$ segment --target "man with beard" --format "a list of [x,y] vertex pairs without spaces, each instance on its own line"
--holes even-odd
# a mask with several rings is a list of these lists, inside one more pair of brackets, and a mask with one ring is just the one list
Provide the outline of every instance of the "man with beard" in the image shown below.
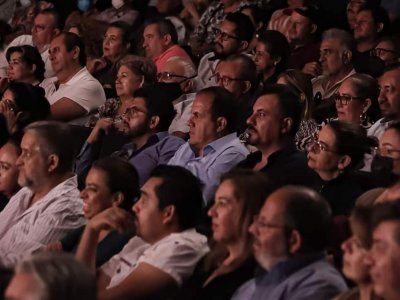
[[225,20],[221,22],[218,28],[215,28],[215,40],[214,51],[203,56],[199,64],[196,81],[196,86],[198,91],[206,87],[218,85],[211,78],[215,71],[217,65],[220,59],[233,54],[238,54],[246,51],[251,43],[255,31],[254,26],[249,17],[239,12],[227,14]]
[[[160,97],[161,92],[167,92],[167,89],[163,89],[159,84],[153,86],[140,89],[134,92],[134,100],[123,116],[122,127],[123,134],[129,137],[131,142],[122,146],[122,148],[110,155],[132,162],[136,156],[146,149],[154,145],[163,140],[167,139],[168,143],[163,147],[163,151],[168,157],[164,159],[166,163],[173,155],[176,150],[184,141],[178,137],[168,136],[168,129],[175,115],[175,112],[172,103],[172,99],[166,99],[166,97]],[[101,144],[103,133],[107,133],[113,129],[114,121],[112,118],[103,118],[98,121],[84,144],[80,153],[77,158],[75,170],[78,176],[81,183],[90,169],[92,162],[100,157],[100,147],[97,146]],[[146,158],[141,161],[135,161],[134,165],[142,163],[144,165]],[[172,96],[173,100],[178,97]]]
[[248,168],[265,173],[270,176],[275,182],[279,186],[290,184],[312,186],[316,175],[307,165],[307,159],[305,154],[296,149],[294,138],[300,123],[302,110],[300,101],[290,88],[284,85],[273,84],[266,87],[259,94],[253,108],[253,113],[247,120],[248,127],[247,131],[249,144],[256,147],[258,151],[252,153],[242,162],[237,166]]

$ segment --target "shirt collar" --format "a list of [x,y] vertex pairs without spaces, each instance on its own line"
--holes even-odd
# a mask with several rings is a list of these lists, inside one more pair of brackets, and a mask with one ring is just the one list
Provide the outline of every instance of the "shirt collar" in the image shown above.
[[[226,147],[226,145],[235,139],[237,139],[237,134],[235,133],[230,133],[218,139],[213,141],[205,146],[203,152],[203,157],[214,151],[217,151]],[[196,152],[193,146],[191,144],[190,147],[194,154]]]

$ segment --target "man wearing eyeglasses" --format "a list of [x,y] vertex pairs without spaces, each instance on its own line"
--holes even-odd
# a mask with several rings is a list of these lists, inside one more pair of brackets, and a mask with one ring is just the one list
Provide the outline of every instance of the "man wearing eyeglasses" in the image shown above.
[[260,270],[255,278],[242,285],[233,296],[232,300],[254,300],[258,299],[269,300],[331,299],[347,289],[346,283],[338,271],[327,261],[325,252],[331,225],[331,213],[328,203],[316,192],[307,188],[298,186],[287,186],[277,190],[268,197],[258,216],[256,216],[248,231],[254,236],[253,249],[254,255],[260,266]]
[[246,52],[252,40],[255,31],[254,26],[249,17],[239,12],[227,14],[225,20],[220,23],[219,27],[214,29],[215,36],[214,47],[214,51],[204,55],[200,61],[197,73],[196,84],[197,91],[207,87],[216,85],[215,81],[210,79],[214,73],[219,60],[230,55]]

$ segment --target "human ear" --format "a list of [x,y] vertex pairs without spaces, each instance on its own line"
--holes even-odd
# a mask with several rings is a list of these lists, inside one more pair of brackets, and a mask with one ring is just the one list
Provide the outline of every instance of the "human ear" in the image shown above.
[[295,229],[291,231],[291,232],[289,240],[289,248],[288,250],[290,254],[294,254],[299,252],[301,248],[302,242],[302,238],[298,230]]
[[293,120],[294,119],[287,117],[283,119],[281,125],[281,132],[282,134],[286,134],[291,131],[291,130],[293,126]]

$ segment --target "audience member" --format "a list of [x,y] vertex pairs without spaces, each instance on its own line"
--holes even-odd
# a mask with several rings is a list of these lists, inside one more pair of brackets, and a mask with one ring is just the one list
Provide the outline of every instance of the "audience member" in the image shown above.
[[279,74],[277,79],[277,83],[287,85],[293,89],[302,105],[302,119],[298,130],[295,137],[295,141],[297,149],[303,151],[312,139],[313,135],[317,130],[317,124],[312,117],[313,107],[314,109],[312,86],[310,78],[304,73],[299,70],[295,69],[288,69]]
[[[291,15],[293,11],[297,8],[303,7],[306,4],[304,0],[289,0],[287,1],[282,1],[278,5],[276,2],[275,6],[279,7],[279,9],[276,9],[272,14],[268,24],[268,30],[275,30],[280,32],[288,38],[288,32],[290,28]],[[280,8],[280,4],[284,6],[283,8]],[[286,6],[287,3],[287,8]]]
[[248,127],[247,131],[249,144],[256,147],[259,150],[250,154],[244,161],[239,164],[239,167],[251,168],[264,173],[271,177],[278,185],[297,184],[311,186],[316,175],[307,165],[307,160],[305,154],[296,149],[295,142],[295,136],[301,121],[301,117],[302,107],[297,95],[293,92],[291,88],[284,85],[268,85],[260,92],[253,107],[253,113],[247,121]]
[[214,73],[219,60],[219,59],[227,57],[233,54],[238,54],[247,51],[250,44],[253,38],[254,32],[254,26],[248,16],[239,12],[227,14],[225,19],[219,24],[218,28],[214,28],[215,36],[214,42],[215,46],[213,51],[203,56],[199,63],[196,81],[197,90],[200,90],[206,87],[215,86],[215,82],[211,81],[211,78]]
[[98,20],[111,23],[119,21],[125,22],[131,26],[136,23],[140,16],[138,11],[134,10],[131,6],[133,1],[131,0],[114,0],[110,2],[112,3],[112,7],[107,8],[96,16],[94,17]]
[[87,115],[105,102],[105,93],[100,83],[90,74],[86,68],[86,56],[83,41],[76,34],[67,32],[58,36],[52,40],[49,48],[50,58],[56,76],[45,80],[40,85],[46,90],[46,96],[51,106],[51,115],[53,119],[61,121],[67,121],[72,124],[83,125],[87,119]]
[[214,196],[220,177],[246,157],[248,151],[245,146],[240,143],[235,131],[235,107],[232,103],[232,94],[221,87],[209,87],[197,93],[192,108],[191,116],[188,123],[189,127],[189,140],[179,148],[171,159],[168,164],[181,166],[191,171],[204,185],[203,193],[204,201],[204,208],[207,208]]
[[233,296],[232,300],[247,299],[330,299],[347,288],[345,283],[339,272],[327,261],[324,252],[326,248],[328,236],[331,224],[331,211],[326,201],[316,192],[303,187],[293,186],[286,186],[272,193],[267,199],[259,214],[254,220],[249,230],[254,237],[253,252],[262,269],[255,278],[241,286]]
[[[137,236],[133,237],[121,252],[97,270],[99,297],[105,299],[119,299],[124,298],[151,299],[169,298],[191,275],[198,261],[208,252],[207,239],[195,231],[194,226],[196,226],[202,203],[201,185],[198,179],[188,171],[180,167],[172,166],[164,166],[156,168],[149,179],[142,188],[141,196],[132,209],[136,215],[135,221]],[[77,252],[77,257],[84,262],[95,272],[96,241],[102,229],[110,228],[121,231],[133,228],[134,219],[125,211],[114,206],[93,217],[86,227]]]
[[213,299],[226,300],[230,299],[236,289],[242,284],[253,277],[256,266],[256,262],[252,254],[252,239],[248,229],[256,215],[260,210],[266,198],[272,191],[271,184],[263,174],[249,170],[235,170],[223,175],[221,182],[217,190],[213,206],[209,209],[208,214],[212,218],[213,245],[211,250],[199,263],[194,274],[175,299],[189,300],[194,299]]
[[314,142],[309,145],[308,150],[308,166],[318,173],[320,180],[316,182],[315,189],[321,193],[326,199],[330,205],[334,216],[339,215],[348,215],[353,206],[356,199],[363,191],[362,185],[353,175],[351,171],[359,169],[365,153],[369,152],[369,141],[363,128],[357,124],[353,124],[341,121],[333,121],[321,128]]
[[77,177],[71,173],[74,158],[73,143],[73,136],[67,125],[55,122],[43,121],[31,124],[25,129],[21,144],[22,152],[16,163],[19,169],[18,184],[23,188],[11,198],[8,204],[0,214],[0,248],[1,252],[0,263],[1,267],[11,267],[26,255],[35,251],[51,242],[61,238],[73,230],[83,225],[82,203],[79,199],[79,192],[77,188]]
[[377,44],[374,49],[370,50],[372,55],[377,57],[383,61],[385,66],[387,66],[400,62],[400,42],[398,37],[394,36],[385,36],[387,37],[382,37]]
[[166,19],[161,19],[161,20],[150,23],[145,27],[143,34],[143,48],[144,48],[146,57],[153,60],[157,68],[157,72],[161,72],[164,65],[171,57],[179,57],[191,61],[190,57],[188,55],[178,44],[178,39],[176,30],[172,22]]
[[59,253],[37,253],[25,259],[17,264],[15,268],[15,273],[6,291],[5,296],[6,299],[15,299],[26,300],[30,299],[45,300],[51,299],[66,300],[74,299],[79,300],[96,300],[96,285],[95,276],[81,263],[77,261],[71,255]]
[[349,0],[347,5],[346,14],[349,27],[349,29],[353,31],[355,29],[356,23],[357,14],[364,5],[367,5],[376,6],[380,5],[381,0]]

